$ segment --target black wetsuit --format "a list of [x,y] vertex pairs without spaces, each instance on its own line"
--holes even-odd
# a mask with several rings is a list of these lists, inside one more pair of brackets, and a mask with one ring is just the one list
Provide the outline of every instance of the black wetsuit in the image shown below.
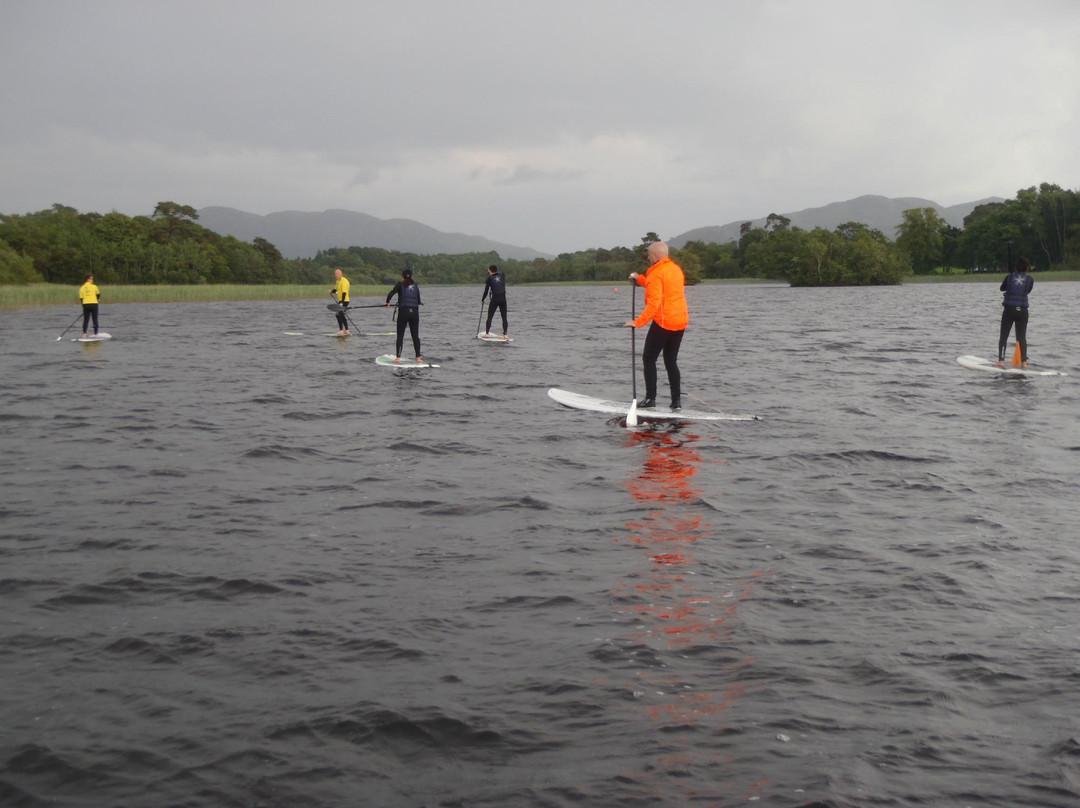
[[508,327],[505,274],[497,272],[488,276],[482,298],[482,303],[490,290],[491,296],[485,329],[485,333],[490,333],[491,326],[496,310],[500,312],[502,321],[503,335],[507,335]]
[[405,328],[409,328],[411,335],[416,357],[422,356],[419,335],[419,319],[418,308],[421,304],[419,286],[414,282],[405,287],[404,282],[398,281],[387,297],[385,302],[389,303],[394,296],[398,295],[397,312],[397,327],[396,356],[400,357],[403,345]]
[[657,376],[656,361],[662,352],[669,383],[672,402],[681,401],[681,376],[677,363],[677,358],[685,330],[673,331],[663,328],[654,321],[647,332],[642,355],[643,368],[646,387],[646,400],[655,400],[657,389]]
[[87,327],[92,317],[93,324],[94,335],[98,334],[99,325],[98,318],[98,313],[99,305],[96,303],[91,304],[83,303],[83,321],[82,330],[84,335],[87,331]]

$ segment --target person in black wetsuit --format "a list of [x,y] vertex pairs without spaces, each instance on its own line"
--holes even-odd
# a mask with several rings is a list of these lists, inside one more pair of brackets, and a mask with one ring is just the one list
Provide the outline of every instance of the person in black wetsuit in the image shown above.
[[504,273],[500,272],[495,264],[488,267],[489,273],[482,298],[482,304],[490,291],[491,295],[484,335],[488,337],[496,309],[500,312],[503,330],[502,336],[506,340],[508,329],[507,307],[506,296],[506,282]]
[[1022,366],[1027,367],[1028,355],[1026,333],[1028,321],[1028,295],[1034,286],[1034,279],[1029,275],[1030,261],[1022,256],[1017,259],[1014,269],[1003,281],[1000,288],[1004,295],[998,350],[998,366],[1004,366],[1006,348],[1009,334],[1015,324],[1016,341],[1020,347]]
[[393,288],[387,296],[385,306],[389,306],[392,298],[398,295],[397,310],[396,361],[400,361],[406,325],[410,329],[412,340],[414,346],[417,364],[422,362],[421,348],[419,336],[419,320],[418,307],[422,305],[419,288],[413,279],[411,269],[405,269],[402,273],[402,278]]

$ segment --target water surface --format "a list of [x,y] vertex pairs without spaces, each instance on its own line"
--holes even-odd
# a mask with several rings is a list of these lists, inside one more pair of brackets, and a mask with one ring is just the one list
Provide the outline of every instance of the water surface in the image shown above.
[[[1074,375],[1061,379],[1022,379],[961,369],[954,357],[995,352],[1000,302],[994,284],[855,289],[708,286],[690,289],[691,323],[681,355],[686,404],[761,414],[761,422],[625,429],[616,419],[562,408],[544,395],[551,385],[611,398],[631,397],[630,287],[510,288],[511,346],[475,340],[480,289],[425,288],[423,353],[441,369],[395,372],[371,362],[393,348],[393,337],[328,338],[336,326],[320,301],[102,306],[106,344],[55,342],[76,307],[3,314],[0,582],[0,804],[7,806],[730,806],[1080,806],[1078,655],[1080,480],[1075,316],[1080,284],[1035,283],[1030,358]],[[369,308],[353,315],[363,331],[386,330],[388,312]]]

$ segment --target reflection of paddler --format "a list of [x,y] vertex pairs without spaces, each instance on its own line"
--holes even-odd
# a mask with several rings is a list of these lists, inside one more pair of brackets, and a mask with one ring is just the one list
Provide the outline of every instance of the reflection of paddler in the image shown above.
[[96,337],[99,331],[98,311],[100,296],[100,290],[94,283],[93,274],[85,276],[84,283],[79,290],[79,298],[83,308],[83,315],[82,338],[86,340],[88,323],[92,317],[93,323],[93,332]]
[[[643,467],[624,482],[635,500],[647,506],[648,512],[639,520],[627,524],[631,539],[650,560],[649,574],[623,575],[616,590],[620,601],[630,604],[635,618],[630,628],[616,640],[631,648],[648,647],[656,662],[636,668],[631,686],[640,700],[638,709],[655,722],[655,745],[660,751],[650,765],[631,775],[638,784],[651,786],[658,803],[669,805],[697,804],[707,797],[710,803],[728,804],[715,789],[718,750],[701,747],[701,735],[722,730],[723,715],[747,692],[740,673],[752,660],[738,654],[733,624],[737,617],[739,603],[754,594],[751,583],[734,581],[734,592],[716,591],[724,575],[716,557],[720,551],[718,531],[706,521],[701,487],[694,478],[703,461],[696,449],[697,435],[673,429],[628,432],[628,445],[645,450]],[[700,539],[708,545],[708,560],[698,568],[691,546]],[[711,660],[707,668],[701,668],[701,660]]]
[[635,499],[650,501],[692,500],[700,496],[700,489],[689,487],[688,480],[696,474],[696,464],[700,463],[702,457],[688,445],[699,439],[696,435],[684,434],[677,441],[670,433],[664,434],[642,432],[630,433],[631,441],[647,443],[648,452],[643,471],[636,480],[627,482],[627,487]]
[[422,363],[421,347],[419,336],[419,307],[422,303],[418,286],[413,279],[411,269],[405,269],[402,273],[402,280],[397,283],[387,296],[385,306],[389,306],[392,298],[396,295],[398,299],[397,306],[397,320],[396,361],[400,361],[406,324],[410,330],[417,363]]

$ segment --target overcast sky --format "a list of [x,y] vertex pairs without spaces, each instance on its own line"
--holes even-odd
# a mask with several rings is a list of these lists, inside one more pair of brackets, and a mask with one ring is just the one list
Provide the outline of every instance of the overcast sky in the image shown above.
[[637,243],[648,230],[669,238],[692,228],[813,207],[866,194],[923,197],[946,205],[1003,195],[1046,181],[1080,189],[1080,2],[1076,0],[639,0],[302,0],[0,0],[0,213],[27,213],[61,203],[85,211],[150,214],[159,201],[234,207],[254,213],[342,208],[385,218],[401,218],[554,253]]

